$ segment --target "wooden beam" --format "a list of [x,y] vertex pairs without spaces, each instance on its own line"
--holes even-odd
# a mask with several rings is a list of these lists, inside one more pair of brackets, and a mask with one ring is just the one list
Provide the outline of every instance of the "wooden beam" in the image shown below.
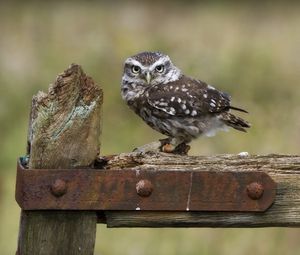
[[[95,85],[92,79],[83,72],[80,66],[72,64],[65,72],[58,76],[54,84],[50,86],[48,93],[39,92],[34,98],[33,96],[28,138],[28,150],[29,160],[28,164],[30,168],[38,169],[84,168],[90,166],[99,152],[100,122],[102,99],[102,90]],[[94,251],[96,228],[96,213],[92,212],[79,211],[75,212],[54,211],[50,212],[40,211],[22,211],[21,216],[18,249],[17,254],[26,255],[38,255],[85,254],[92,255]]]
[[277,192],[274,204],[264,213],[217,212],[152,212],[138,211],[134,212],[116,211],[105,211],[107,227],[300,227],[300,156],[280,155],[276,155],[272,154],[263,156],[255,155],[246,156],[240,155],[193,156],[178,156],[170,154],[160,153],[127,153],[108,157],[108,161],[105,167],[112,170],[121,169],[130,167],[134,171],[146,169],[150,169],[154,171],[160,169],[170,170],[217,171],[263,171],[269,174],[272,179],[277,183]]

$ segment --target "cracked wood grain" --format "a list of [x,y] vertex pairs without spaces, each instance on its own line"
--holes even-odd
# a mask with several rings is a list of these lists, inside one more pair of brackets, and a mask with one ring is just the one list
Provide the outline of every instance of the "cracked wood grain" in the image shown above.
[[146,170],[172,170],[215,171],[262,171],[267,173],[277,184],[277,192],[274,204],[264,213],[219,212],[153,212],[139,211],[135,212],[115,211],[109,211],[105,212],[108,227],[300,227],[300,156],[294,155],[278,155],[274,154],[266,155],[251,155],[244,157],[237,155],[192,156],[183,156],[161,153],[124,153],[108,157],[105,168],[113,170],[131,167],[129,168],[135,171]]
[[[87,168],[92,164],[100,149],[100,137],[101,107],[103,99],[102,91],[91,78],[87,76],[79,65],[72,64],[66,71],[58,76],[54,84],[50,86],[48,93],[40,92],[33,98],[29,125],[27,154],[29,154],[29,167],[35,169]],[[68,254],[77,255],[82,254],[92,255],[94,250],[96,227],[96,212],[79,211],[75,212],[51,211],[21,211],[21,217],[17,255],[59,255]]]

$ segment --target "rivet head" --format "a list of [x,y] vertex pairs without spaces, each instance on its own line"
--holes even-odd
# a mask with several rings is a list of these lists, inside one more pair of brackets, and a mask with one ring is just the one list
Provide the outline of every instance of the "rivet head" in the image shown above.
[[264,190],[263,185],[257,182],[253,182],[248,185],[247,186],[247,193],[250,198],[254,200],[257,200],[261,198],[264,192]]
[[67,185],[65,181],[60,179],[56,179],[53,183],[51,187],[51,192],[54,196],[59,197],[63,195],[67,192]]
[[139,181],[136,185],[136,190],[138,195],[143,197],[147,197],[150,196],[153,190],[153,186],[151,182],[150,181],[146,179],[143,179]]

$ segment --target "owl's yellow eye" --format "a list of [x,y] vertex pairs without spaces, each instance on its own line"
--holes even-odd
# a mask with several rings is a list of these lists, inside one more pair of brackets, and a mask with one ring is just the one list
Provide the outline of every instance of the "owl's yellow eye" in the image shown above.
[[157,66],[156,66],[155,70],[160,73],[162,73],[164,70],[164,65],[159,65]]
[[140,72],[141,68],[139,66],[133,65],[131,69],[133,73],[135,73],[136,74]]

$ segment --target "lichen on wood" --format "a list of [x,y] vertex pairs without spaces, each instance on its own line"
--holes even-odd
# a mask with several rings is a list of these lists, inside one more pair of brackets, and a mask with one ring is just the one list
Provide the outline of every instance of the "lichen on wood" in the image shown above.
[[94,84],[93,80],[85,74],[79,65],[73,64],[63,73],[58,76],[54,84],[50,86],[48,93],[40,92],[32,98],[32,110],[28,138],[30,158],[29,163],[29,167],[36,168],[41,168],[46,165],[49,168],[86,167],[92,164],[99,151],[100,124],[101,106],[103,99],[102,90]]
[[[85,74],[79,65],[72,64],[68,69],[58,76],[54,84],[50,85],[48,93],[39,92],[33,97],[29,125],[27,153],[29,157],[28,167],[34,169],[86,168],[93,164],[95,159],[99,152],[100,148],[101,118],[101,109],[103,98],[102,89],[96,85],[92,79]],[[92,255],[94,251],[97,218],[95,212],[79,211],[75,212],[55,211],[22,211],[21,216],[19,237],[17,254],[28,255],[52,255],[71,254],[76,255],[83,254]]]

